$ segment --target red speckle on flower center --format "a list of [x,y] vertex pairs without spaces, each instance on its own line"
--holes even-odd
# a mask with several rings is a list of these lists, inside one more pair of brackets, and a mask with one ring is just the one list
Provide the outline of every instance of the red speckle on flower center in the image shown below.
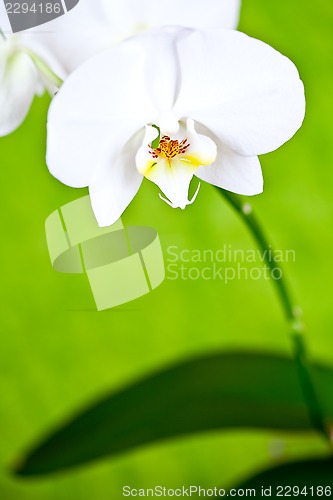
[[167,136],[163,136],[161,140],[158,148],[154,149],[149,145],[149,152],[155,160],[160,156],[163,156],[169,160],[180,154],[184,154],[190,146],[187,139],[185,139],[180,142],[177,140],[172,140]]

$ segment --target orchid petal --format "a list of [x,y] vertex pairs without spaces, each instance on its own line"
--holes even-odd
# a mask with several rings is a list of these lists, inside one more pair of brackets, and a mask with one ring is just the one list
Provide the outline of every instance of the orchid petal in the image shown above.
[[300,127],[303,121],[305,110],[304,88],[296,68],[291,61],[266,44],[241,33],[229,30],[212,30],[201,32],[194,32],[189,36],[180,40],[178,47],[182,76],[182,85],[180,94],[174,110],[203,124],[215,133],[228,147],[241,154],[252,156],[266,153],[274,150],[291,138]]
[[56,74],[63,79],[87,59],[116,42],[116,40],[111,31],[103,9],[99,1],[95,0],[80,0],[78,4],[71,10],[64,15],[49,22],[19,33],[21,44],[30,48],[44,59]]
[[241,195],[252,196],[262,193],[263,189],[263,179],[262,172],[259,160],[257,156],[250,156],[246,157],[238,154],[229,149],[225,148],[223,151],[219,151],[218,155],[218,159],[214,164],[207,167],[201,167],[196,171],[195,176],[204,181],[211,184]]
[[215,142],[215,138],[212,138],[212,134],[207,130],[199,134],[196,130],[194,121],[190,117],[186,121],[186,136],[190,145],[188,152],[183,156],[189,161],[193,158],[198,166],[203,166],[205,167],[211,165],[215,160],[217,156],[217,146]]
[[101,0],[113,29],[118,31],[120,37],[124,32],[129,36],[149,28],[160,26],[175,25],[201,29],[214,27],[232,29],[237,28],[241,1],[239,0],[205,0],[204,4],[201,2],[195,2],[192,0],[169,0],[167,4],[160,6],[153,0],[123,0],[120,2],[110,2],[110,0]]
[[142,133],[138,133],[126,144],[114,164],[111,165],[107,175],[89,187],[89,191],[93,210],[98,223],[101,227],[111,225],[117,221],[139,190],[143,177],[135,167],[135,154],[142,140]]
[[39,77],[37,71],[28,55],[19,52],[7,53],[6,41],[0,45],[0,107],[1,111],[0,118],[0,137],[11,133],[23,122],[29,110],[35,94],[39,88]]
[[144,74],[145,60],[145,53],[142,46],[134,39],[123,42],[115,48],[109,49],[90,59],[76,70],[65,82],[51,104],[48,121],[48,140],[47,161],[50,172],[63,183],[75,187],[88,186],[100,180],[116,160],[126,142],[147,123],[151,122],[157,112],[150,102],[146,91]]
[[201,167],[196,171],[195,176],[204,181],[211,184],[241,195],[252,196],[262,193],[263,189],[263,177],[260,162],[257,156],[244,156],[234,152],[222,143],[220,139],[205,127],[200,124],[196,124],[196,128],[202,134],[209,135],[213,140],[217,147],[217,157],[214,163],[205,167]]
[[145,72],[146,84],[151,101],[160,112],[162,114],[167,115],[171,112],[179,94],[181,82],[181,72],[177,48],[177,44],[182,37],[188,36],[191,31],[185,29],[181,30],[177,28],[165,28],[162,30],[155,30],[153,36],[153,42],[151,32],[140,38],[146,52],[146,65]]

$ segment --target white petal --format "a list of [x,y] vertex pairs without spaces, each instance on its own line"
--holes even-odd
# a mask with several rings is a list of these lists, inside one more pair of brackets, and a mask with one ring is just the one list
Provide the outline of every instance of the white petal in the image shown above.
[[208,129],[197,123],[196,128],[203,134],[210,135],[217,146],[217,157],[214,163],[205,167],[201,167],[196,171],[195,175],[202,180],[219,187],[238,194],[250,196],[256,195],[262,193],[263,189],[263,177],[260,163],[257,156],[244,156],[236,153],[227,147],[213,134]]
[[204,2],[189,0],[169,0],[167,4],[158,5],[155,0],[124,0],[117,2],[110,2],[110,0],[102,0],[107,14],[111,24],[114,29],[118,29],[119,35],[132,35],[150,27],[173,25],[196,28],[201,29],[214,27],[232,29],[237,27],[241,1],[239,0],[206,0]]
[[24,120],[29,110],[34,97],[38,90],[39,80],[38,74],[31,60],[26,54],[20,53],[13,53],[9,54],[4,46],[0,44],[0,136],[6,135],[14,131]]
[[304,89],[296,68],[292,62],[266,44],[236,31],[226,30],[210,30],[203,33],[195,32],[179,41],[178,49],[182,71],[182,87],[175,109],[176,113],[189,116],[208,127],[229,147],[239,153],[251,156],[269,152],[277,148],[292,137],[302,124],[305,111]]
[[145,62],[145,53],[142,46],[133,38],[92,58],[76,70],[65,82],[51,104],[48,121],[48,135],[47,162],[51,173],[62,182],[74,187],[82,187],[95,183],[105,174],[116,159],[124,145],[135,133],[156,116],[157,111],[151,104],[146,91],[144,74]]
[[217,145],[215,141],[215,136],[214,139],[207,129],[199,134],[195,129],[195,125],[192,119],[188,118],[186,121],[186,130],[185,135],[188,140],[190,147],[187,152],[185,156],[189,158],[192,157],[197,165],[204,166],[208,166],[212,164],[215,160],[217,155]]
[[154,30],[154,33],[149,32],[147,36],[142,36],[141,40],[143,44],[146,55],[146,65],[145,72],[146,84],[151,101],[160,112],[166,115],[170,113],[178,97],[181,83],[181,72],[177,48],[177,43],[182,36],[187,37],[191,31],[184,29],[185,30],[171,28],[162,30]]
[[263,189],[263,179],[262,172],[259,160],[257,156],[248,157],[239,155],[231,150],[225,149],[223,152],[219,151],[218,158],[214,164],[207,167],[201,167],[194,173],[197,177],[211,184],[241,195],[252,196],[262,193]]
[[142,134],[138,134],[126,144],[118,158],[111,167],[107,175],[98,182],[89,186],[89,191],[93,210],[98,223],[101,227],[111,225],[119,219],[124,211],[135,196],[141,184],[143,177],[135,168],[135,152],[142,141]]
[[112,32],[105,17],[104,10],[98,0],[80,0],[78,4],[70,11],[64,15],[47,23],[25,31],[20,34],[21,43],[29,47],[45,59],[55,73],[62,78],[66,77],[70,73],[90,57],[105,48],[116,42],[116,39]]

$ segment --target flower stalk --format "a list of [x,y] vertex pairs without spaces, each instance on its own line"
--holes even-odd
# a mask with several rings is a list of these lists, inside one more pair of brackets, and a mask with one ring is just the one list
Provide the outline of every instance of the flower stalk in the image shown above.
[[321,408],[312,379],[311,368],[308,358],[306,344],[304,337],[305,328],[302,319],[302,311],[300,307],[294,303],[288,285],[285,280],[283,271],[280,264],[277,260],[275,252],[271,252],[272,247],[269,243],[267,238],[257,218],[253,212],[252,207],[248,202],[243,202],[241,198],[237,195],[217,187],[219,192],[230,205],[234,208],[249,230],[259,247],[263,258],[271,271],[278,269],[281,271],[279,279],[273,279],[286,319],[289,324],[290,336],[293,348],[294,357],[302,388],[305,400],[307,404],[310,418],[313,425],[322,435],[331,442],[329,431],[325,424]]

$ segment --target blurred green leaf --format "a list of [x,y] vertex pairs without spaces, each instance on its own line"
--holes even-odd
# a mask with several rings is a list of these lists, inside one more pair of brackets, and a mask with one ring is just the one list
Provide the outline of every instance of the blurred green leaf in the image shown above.
[[[148,377],[88,408],[33,449],[15,472],[20,475],[35,475],[48,473],[78,465],[105,456],[111,456],[142,445],[178,436],[211,430],[231,428],[253,428],[280,429],[294,431],[312,429],[299,381],[295,364],[291,359],[261,354],[225,353],[187,361]],[[314,380],[318,383],[323,379],[329,388],[333,386],[333,371],[317,367],[314,373]],[[326,402],[326,409],[333,417],[333,398]]]
[[[262,487],[265,489],[271,488],[271,498],[280,498],[286,496],[298,496],[302,498],[308,496],[313,498],[326,497],[331,496],[331,492],[329,488],[333,488],[333,459],[332,457],[318,459],[304,460],[296,462],[285,464],[279,466],[262,472],[234,487],[236,489],[255,489],[258,497]],[[285,494],[277,495],[279,491],[277,487],[281,487],[280,492]],[[288,490],[291,486],[291,491]],[[281,490],[286,487],[284,491]]]

